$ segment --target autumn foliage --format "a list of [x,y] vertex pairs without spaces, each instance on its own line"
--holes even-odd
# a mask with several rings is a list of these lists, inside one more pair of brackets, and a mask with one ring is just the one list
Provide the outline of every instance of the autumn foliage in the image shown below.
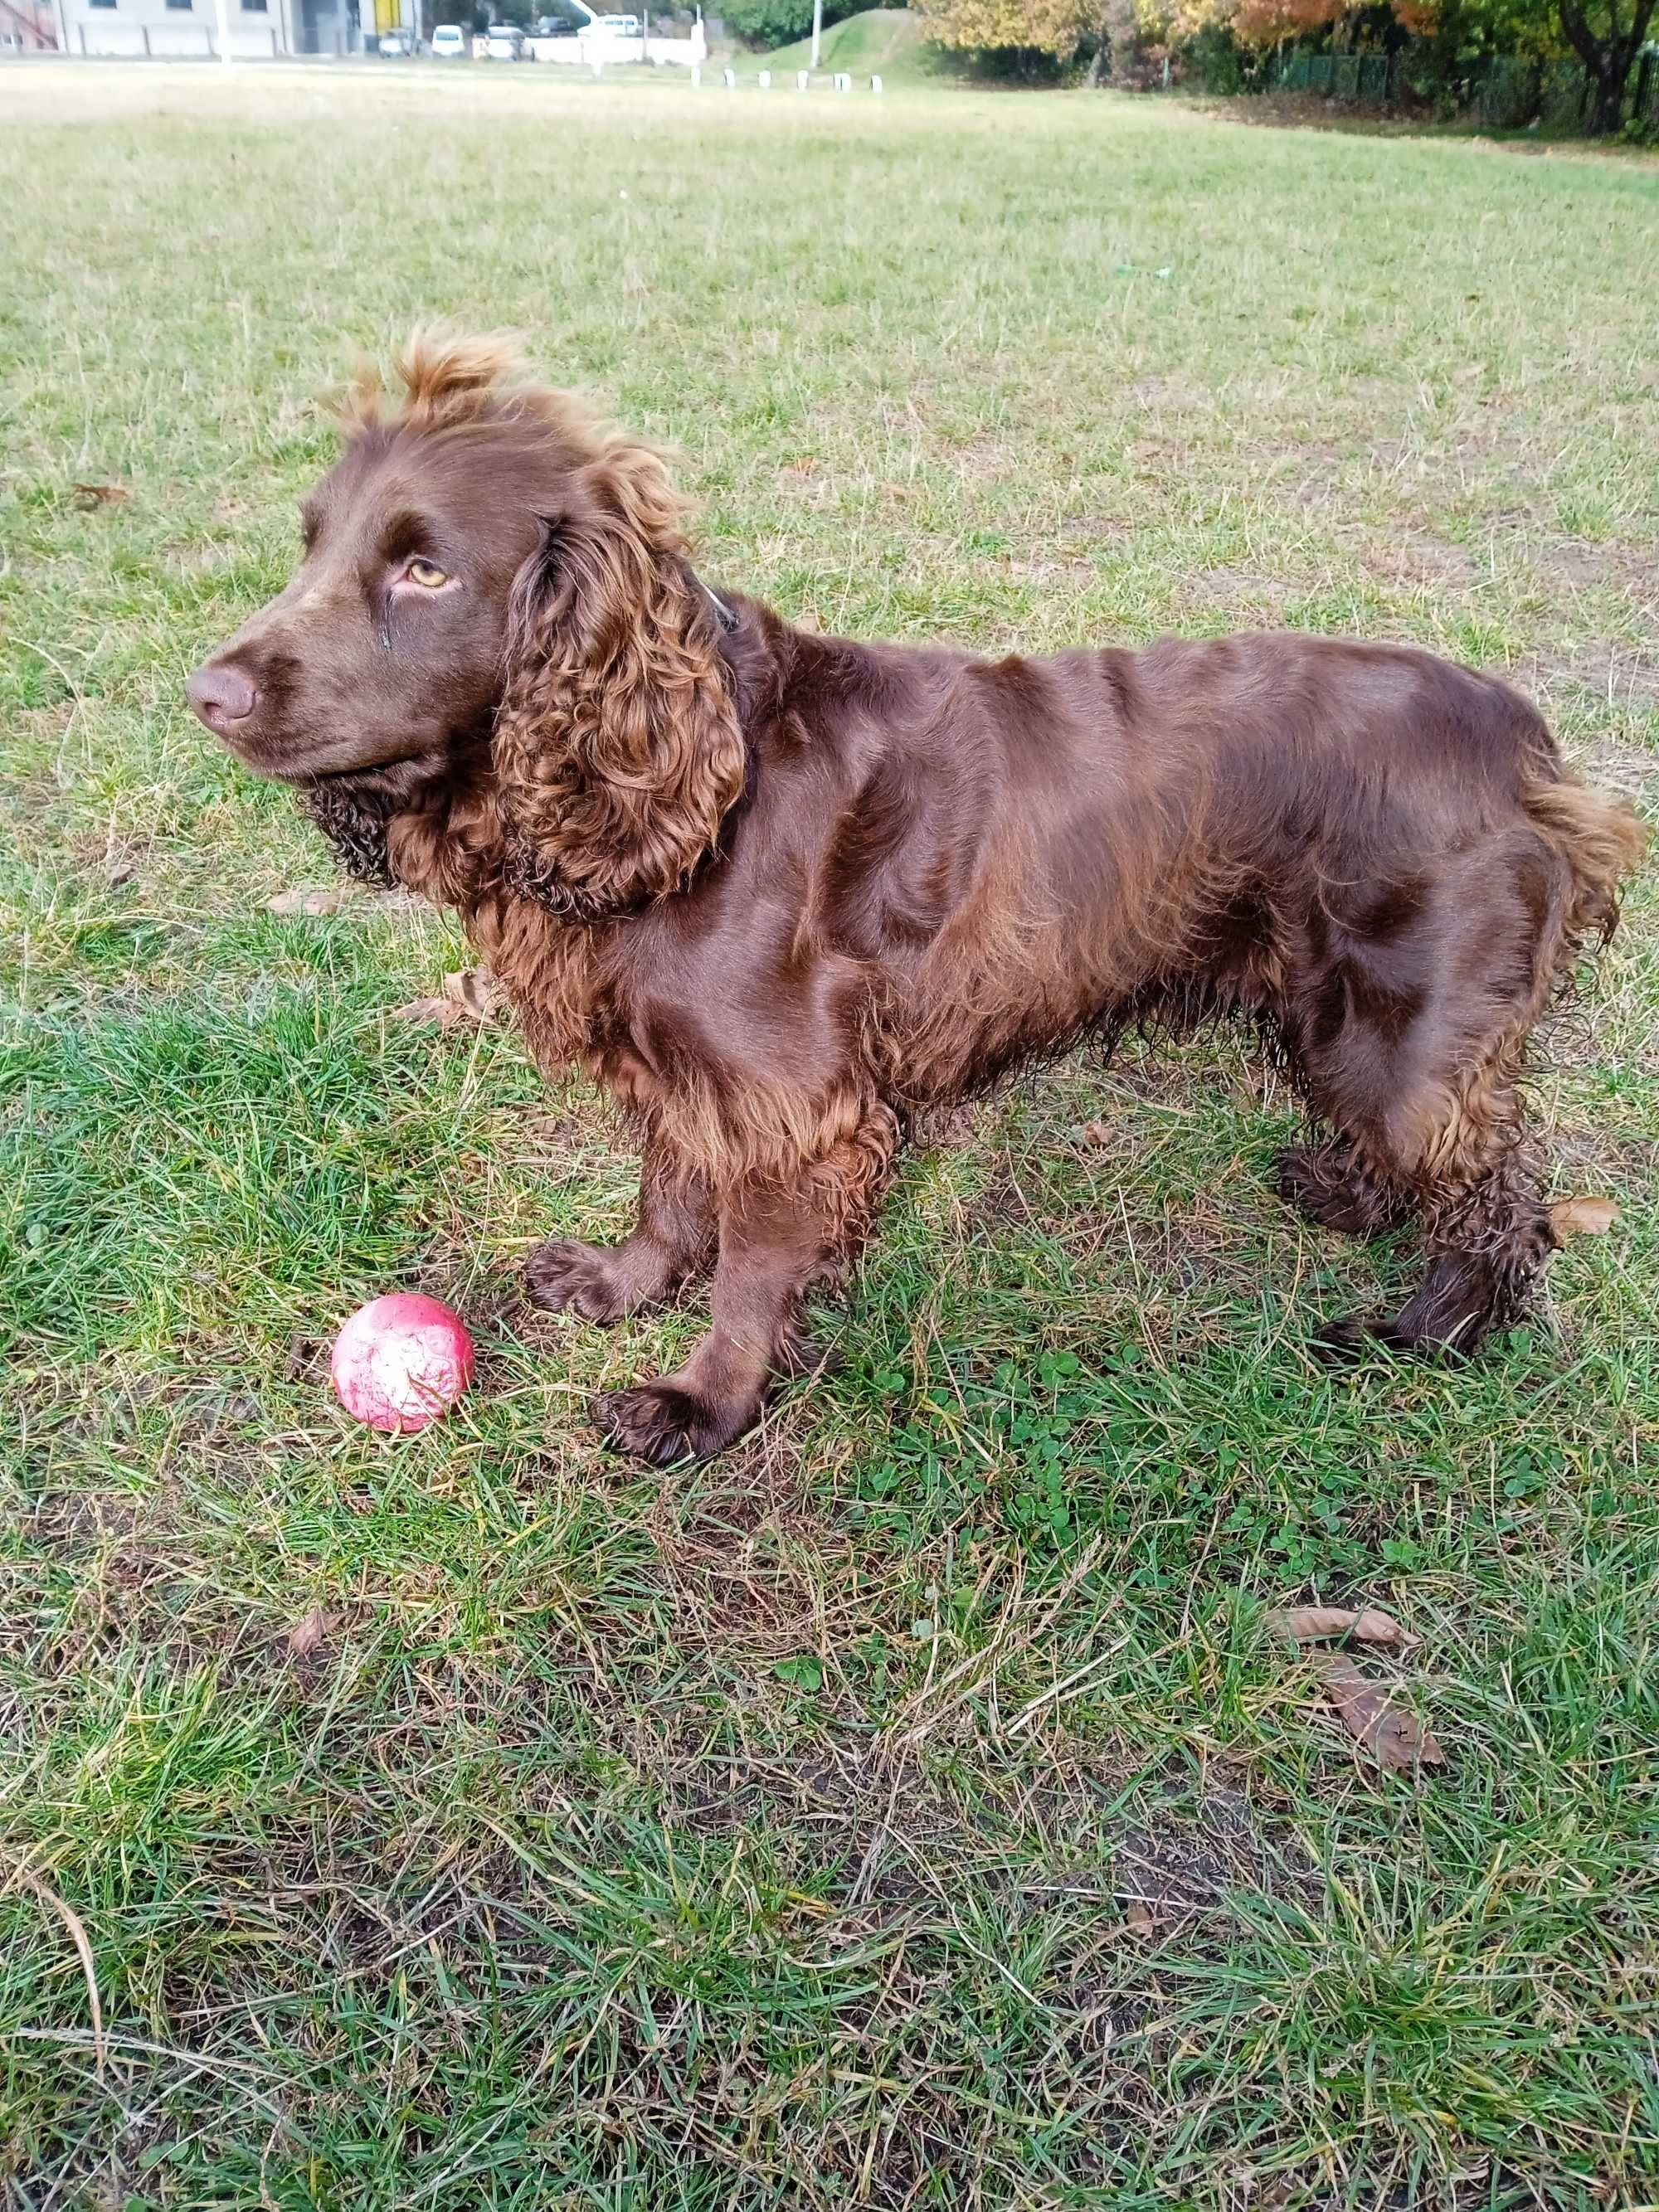
[[1033,50],[1065,58],[1075,52],[1097,13],[1085,0],[916,0],[927,39],[936,45],[967,51]]
[[1238,0],[1231,15],[1229,27],[1242,44],[1255,47],[1274,45],[1284,39],[1297,37],[1325,28],[1346,11],[1340,0]]
[[1535,106],[1544,69],[1566,58],[1576,59],[1588,84],[1583,126],[1594,136],[1617,132],[1649,34],[1659,21],[1659,0],[910,0],[926,21],[926,37],[941,46],[984,52],[1042,52],[1061,64],[1090,58],[1089,80],[1135,88],[1164,82],[1202,50],[1231,50],[1236,64],[1252,69],[1249,57],[1307,41],[1354,53],[1396,49],[1403,36],[1421,55],[1414,87],[1420,97],[1437,84],[1455,101],[1467,96],[1470,71],[1502,58],[1533,70]]
[[[930,41],[966,50],[1020,49],[1042,51],[1064,60],[1102,36],[1120,46],[1135,40],[1160,52],[1182,46],[1207,30],[1227,30],[1243,46],[1261,48],[1324,30],[1352,12],[1348,0],[915,0]],[[1438,0],[1393,0],[1394,13],[1406,28],[1418,34],[1433,27]]]

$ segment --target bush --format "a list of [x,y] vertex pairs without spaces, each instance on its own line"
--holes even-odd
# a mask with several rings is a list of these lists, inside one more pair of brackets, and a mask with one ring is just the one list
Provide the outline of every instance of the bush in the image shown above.
[[[812,21],[812,0],[726,0],[720,11],[726,30],[752,46],[769,49],[788,45],[810,34]],[[870,0],[823,0],[823,21],[826,26],[861,10]]]
[[1205,26],[1190,42],[1184,57],[1186,78],[1210,94],[1235,95],[1252,88],[1255,79],[1251,57],[1224,25],[1213,24]]
[[1164,81],[1165,49],[1152,41],[1143,27],[1134,0],[1104,0],[1100,16],[1101,32],[1104,42],[1106,70],[1095,69],[1095,76],[1109,75],[1112,85],[1125,89],[1148,89]]

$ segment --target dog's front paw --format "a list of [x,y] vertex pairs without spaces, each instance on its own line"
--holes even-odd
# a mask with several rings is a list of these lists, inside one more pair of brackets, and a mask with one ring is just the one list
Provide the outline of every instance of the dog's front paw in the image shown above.
[[1373,1338],[1364,1318],[1352,1314],[1321,1326],[1309,1341],[1309,1352],[1316,1363],[1328,1368],[1356,1365],[1364,1359],[1372,1346]]
[[662,1465],[713,1455],[743,1435],[757,1416],[758,1406],[708,1400],[665,1377],[600,1395],[593,1401],[592,1418],[607,1448]]
[[535,1304],[550,1310],[569,1310],[602,1326],[615,1323],[641,1303],[619,1261],[620,1254],[573,1241],[552,1240],[542,1245],[528,1258],[526,1272],[529,1295]]

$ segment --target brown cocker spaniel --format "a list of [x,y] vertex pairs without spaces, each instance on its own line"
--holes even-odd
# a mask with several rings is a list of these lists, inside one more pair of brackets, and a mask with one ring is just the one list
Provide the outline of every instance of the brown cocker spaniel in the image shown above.
[[757,1420],[771,1380],[811,1364],[800,1327],[803,1295],[846,1265],[869,1230],[899,1146],[918,1115],[984,1090],[1012,1070],[1132,1024],[1238,1012],[1262,1024],[1301,1085],[1320,1133],[1280,1164],[1285,1194],[1322,1224],[1368,1236],[1415,1213],[1427,1259],[1423,1282],[1395,1316],[1337,1321],[1316,1340],[1328,1350],[1471,1346],[1518,1313],[1553,1237],[1522,1144],[1518,1082],[1528,1035],[1589,939],[1606,934],[1644,835],[1632,811],[1573,781],[1538,712],[1504,684],[1415,650],[1285,635],[1074,650],[1045,660],[854,641],[801,631],[747,597],[712,592],[690,566],[681,506],[656,453],[523,376],[505,342],[423,336],[399,364],[399,404],[365,378],[343,404],[344,453],[304,505],[305,554],[293,581],[191,678],[194,709],[252,770],[292,782],[349,868],[450,903],[515,1001],[532,1052],[549,1073],[579,1062],[617,1101],[642,1151],[638,1228],[617,1249],[550,1243],[529,1262],[534,1297],[605,1323],[662,1300],[712,1267],[712,1327],[681,1370],[605,1396],[596,1419],[614,1445],[660,1462],[720,1450]]

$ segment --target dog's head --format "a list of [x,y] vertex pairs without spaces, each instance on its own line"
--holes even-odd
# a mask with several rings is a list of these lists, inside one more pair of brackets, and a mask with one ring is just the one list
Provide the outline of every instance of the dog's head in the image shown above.
[[722,817],[741,793],[744,758],[712,603],[687,566],[681,506],[657,453],[594,421],[572,397],[523,382],[507,341],[418,335],[397,365],[402,403],[390,413],[379,380],[361,377],[340,407],[345,451],[303,504],[304,552],[292,581],[191,677],[187,696],[198,717],[252,770],[298,785],[350,858],[354,817],[373,824],[397,807],[428,803],[457,779],[494,784],[508,884],[577,915],[614,913],[680,887],[717,839]]

